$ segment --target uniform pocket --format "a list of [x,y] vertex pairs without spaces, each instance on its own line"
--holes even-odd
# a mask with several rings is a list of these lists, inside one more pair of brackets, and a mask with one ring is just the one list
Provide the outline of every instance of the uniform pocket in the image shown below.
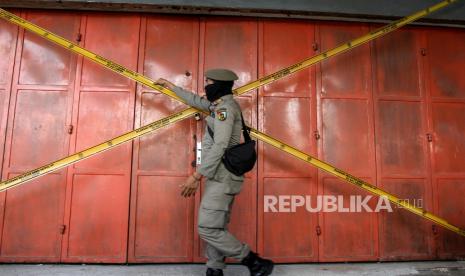
[[200,208],[212,210],[216,210],[229,211],[230,206],[232,203],[234,197],[224,192],[227,190],[228,186],[226,183],[214,182],[215,181],[210,181],[206,183],[206,189],[201,201]]
[[198,226],[208,228],[225,228],[228,222],[230,210],[234,197],[233,195],[229,195],[224,192],[226,188],[226,184],[222,183],[213,182],[209,182],[204,195],[201,202],[198,214]]
[[230,174],[226,192],[224,193],[231,195],[235,195],[239,193],[242,189],[243,184],[244,180],[244,176],[237,176],[231,173]]
[[232,181],[238,181],[242,182],[244,180],[244,176],[242,175],[243,176],[238,176],[234,174],[230,173],[230,177]]
[[228,211],[221,210],[217,210],[202,208],[199,209],[198,218],[198,226],[206,228],[219,228],[224,229],[226,226],[228,218]]
[[237,176],[227,170],[223,163],[220,163],[217,170],[215,175],[214,180],[224,185],[224,193],[229,195],[233,195],[237,194],[241,191],[244,178],[244,176]]

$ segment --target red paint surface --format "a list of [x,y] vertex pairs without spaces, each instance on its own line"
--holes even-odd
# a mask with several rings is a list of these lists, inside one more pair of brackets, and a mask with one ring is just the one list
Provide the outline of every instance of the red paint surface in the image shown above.
[[[188,119],[135,141],[134,145],[131,204],[131,213],[128,258],[130,262],[191,262],[193,253],[193,231],[194,199],[186,199],[180,196],[179,186],[192,171],[191,163],[195,158],[193,150],[194,146],[195,123],[193,119]],[[197,86],[198,39],[198,21],[186,18],[149,17],[142,20],[139,50],[139,71],[154,79],[161,77],[171,80],[177,84],[193,90]],[[137,91],[136,108],[136,126],[142,126],[186,108],[183,104],[172,100],[163,95],[139,86]],[[192,75],[187,76],[186,71]]]
[[[462,219],[465,211],[465,206],[463,202],[463,194],[465,182],[465,170],[464,163],[465,141],[463,137],[465,130],[465,84],[464,75],[465,53],[461,50],[465,45],[465,31],[455,32],[451,30],[440,31],[436,29],[427,33],[425,45],[429,51],[426,77],[428,82],[430,97],[428,102],[429,112],[429,126],[433,135],[433,141],[430,146],[431,152],[433,192],[435,203],[435,212],[444,217],[449,221],[463,229],[465,225],[465,220]],[[440,258],[453,258],[464,255],[465,249],[465,239],[455,236],[440,228],[438,239],[438,253]]]
[[[259,250],[266,256],[282,262],[293,262],[316,261],[318,257],[318,249],[316,231],[317,214],[300,210],[295,213],[263,213],[263,195],[270,195],[276,196],[285,195],[308,195],[315,196],[317,192],[317,179],[316,170],[268,145],[259,143],[259,204],[258,215],[259,219],[258,238]],[[259,122],[260,130],[281,140],[289,143],[309,153],[316,154],[316,144],[312,134],[315,129],[315,72],[313,68],[309,70],[304,70],[280,82],[266,86],[260,90],[259,105]],[[259,63],[261,67],[260,75],[269,74],[283,67],[296,62],[314,54],[312,47],[315,37],[314,24],[297,21],[273,21],[269,20],[260,24],[262,42]],[[284,244],[293,244],[285,247]],[[283,51],[287,54],[282,55]]]
[[[344,55],[338,56],[321,64],[318,71],[319,83],[317,90],[317,95],[319,102],[319,120],[318,125],[322,138],[319,144],[322,159],[369,182],[374,182],[375,176],[374,136],[373,123],[370,50],[369,45],[364,45]],[[364,212],[358,213],[321,212],[319,216],[319,224],[322,229],[322,234],[319,240],[319,260],[323,261],[368,260],[373,260],[377,258],[378,245],[376,220],[377,214]],[[366,25],[354,24],[345,25],[335,24],[322,24],[319,28],[319,37],[322,50],[330,49],[346,41],[367,33],[369,29]],[[349,202],[349,196],[367,195],[367,193],[346,184],[325,173],[319,172],[319,194],[337,196],[342,195],[345,202]]]

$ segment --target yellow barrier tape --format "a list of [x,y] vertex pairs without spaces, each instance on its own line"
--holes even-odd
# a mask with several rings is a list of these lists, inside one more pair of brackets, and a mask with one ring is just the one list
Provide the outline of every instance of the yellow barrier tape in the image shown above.
[[[297,72],[331,57],[359,46],[393,31],[420,18],[432,13],[449,5],[458,0],[447,0],[403,18],[358,38],[349,41],[322,53],[299,62],[252,82],[235,89],[233,92],[236,95],[241,95],[247,92],[280,79],[290,74]],[[182,99],[181,99],[173,92],[158,85],[155,85],[153,80],[112,61],[83,48],[76,44],[66,39],[52,33],[38,26],[0,8],[0,17],[12,23],[22,27],[44,38],[70,50],[71,51],[84,56],[101,65],[115,72],[140,83],[163,93],[168,96],[185,103]]]
[[[460,235],[465,236],[465,231],[430,213],[423,209],[414,206],[366,182],[292,147],[257,130],[251,129],[252,136],[312,165],[378,196],[384,196],[390,201],[403,207],[407,210],[446,228]],[[191,107],[168,117],[88,149],[0,183],[0,192],[7,189],[69,165],[128,141],[193,115],[198,112],[202,112]],[[285,68],[277,72],[245,85],[234,90],[234,94],[240,95],[264,85],[306,68],[335,55],[346,51],[386,34],[395,30],[411,22],[451,4],[458,0],[447,0],[395,22],[361,37],[348,42],[328,51]],[[105,58],[91,52],[75,44],[0,8],[0,17],[20,26],[72,51],[82,55],[107,68],[129,78],[163,93],[175,99],[184,103],[174,92],[155,84],[154,81]]]
[[60,169],[88,158],[99,153],[110,149],[114,147],[159,129],[192,116],[198,112],[195,108],[188,108],[187,109],[156,121],[132,131],[82,151],[69,156],[46,165],[7,180],[0,183],[0,192],[29,181],[41,176]]
[[251,136],[256,138],[299,159],[327,172],[345,181],[371,193],[381,197],[381,196],[386,197],[389,201],[402,207],[411,212],[435,223],[460,235],[465,237],[465,230],[451,224],[444,219],[437,216],[421,208],[419,208],[408,203],[408,202],[397,197],[348,173],[320,160],[280,141],[267,135],[253,129],[251,129]]
[[240,95],[258,87],[271,83],[288,75],[297,72],[331,57],[352,49],[382,36],[429,14],[445,7],[458,0],[447,0],[403,18],[371,32],[365,35],[342,44],[332,49],[326,51],[318,55],[311,57],[280,70],[270,75],[261,78],[255,81],[238,88],[234,92],[235,94]]

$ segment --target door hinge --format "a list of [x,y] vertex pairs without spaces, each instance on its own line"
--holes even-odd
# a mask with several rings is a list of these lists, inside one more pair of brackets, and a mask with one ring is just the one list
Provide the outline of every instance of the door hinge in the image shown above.
[[319,47],[317,42],[315,42],[312,44],[312,48],[315,52],[319,50]]
[[427,136],[427,140],[428,142],[432,142],[433,140],[433,135],[431,133],[427,133],[426,136]]
[[422,56],[426,56],[427,54],[427,50],[424,48],[421,49],[421,54]]
[[316,226],[316,232],[317,236],[320,236],[322,232],[321,229],[321,227],[320,226]]
[[316,140],[319,140],[321,137],[318,131],[314,131],[314,136]]
[[68,134],[72,134],[73,132],[74,126],[72,125],[68,125],[67,132]]
[[62,225],[60,226],[59,227],[59,232],[61,235],[65,234],[66,226],[67,225]]

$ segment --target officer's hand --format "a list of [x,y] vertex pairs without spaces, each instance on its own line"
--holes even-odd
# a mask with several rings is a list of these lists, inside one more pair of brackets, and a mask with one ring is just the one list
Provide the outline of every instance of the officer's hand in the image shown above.
[[154,83],[161,86],[162,86],[171,90],[175,87],[175,85],[169,81],[165,79],[161,78],[160,78]]
[[187,180],[184,184],[180,185],[181,189],[182,189],[181,194],[184,197],[189,197],[195,195],[197,189],[199,184],[199,180],[198,180],[192,175],[190,176],[189,176]]

